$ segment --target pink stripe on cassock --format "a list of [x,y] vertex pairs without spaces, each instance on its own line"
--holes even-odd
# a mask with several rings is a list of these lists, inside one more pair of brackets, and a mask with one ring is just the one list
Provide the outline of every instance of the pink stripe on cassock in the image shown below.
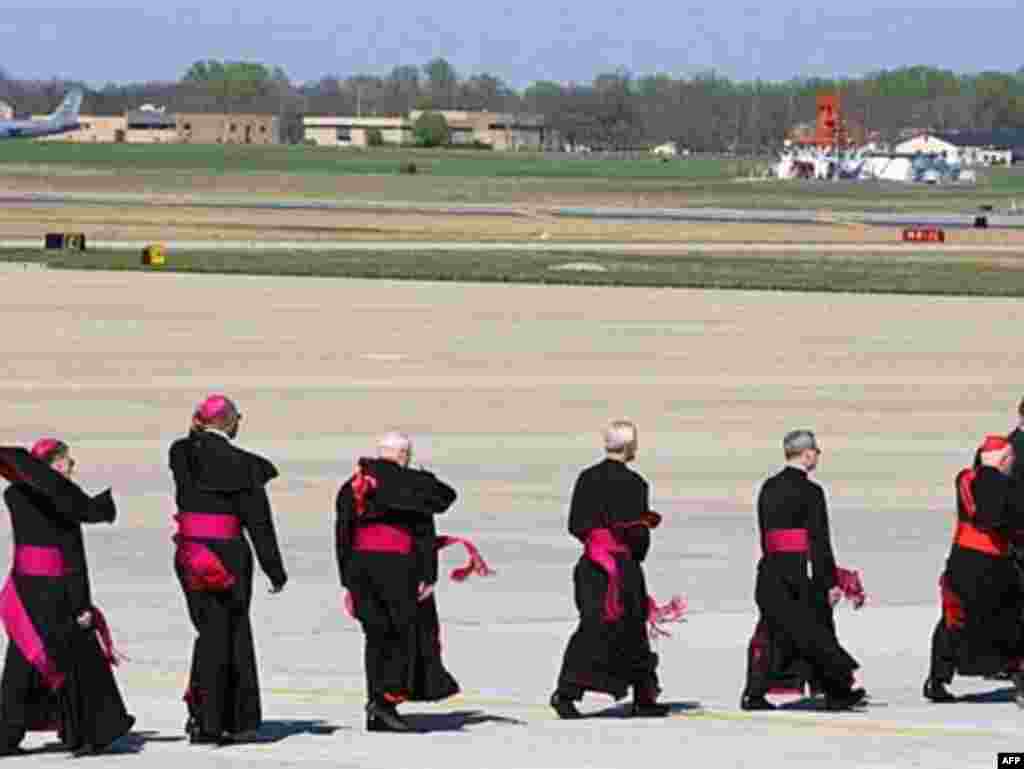
[[629,548],[617,540],[610,529],[592,529],[588,534],[585,546],[585,556],[607,573],[609,583],[605,598],[603,618],[606,622],[616,622],[622,618],[624,611],[621,593],[622,589],[622,579],[615,555],[630,554]]
[[229,514],[217,514],[186,512],[180,512],[174,517],[178,524],[178,534],[184,538],[223,540],[238,538],[241,534],[241,523],[237,516]]
[[55,692],[63,686],[65,675],[58,671],[54,662],[49,656],[43,642],[19,596],[13,579],[9,577],[0,594],[0,618],[9,637],[28,662],[39,672],[46,686]]
[[66,570],[62,552],[59,548],[27,545],[16,545],[14,553],[14,572],[20,575],[28,576],[61,577],[65,576]]
[[764,531],[764,550],[765,554],[780,553],[806,553],[809,549],[809,534],[807,529],[776,529]]

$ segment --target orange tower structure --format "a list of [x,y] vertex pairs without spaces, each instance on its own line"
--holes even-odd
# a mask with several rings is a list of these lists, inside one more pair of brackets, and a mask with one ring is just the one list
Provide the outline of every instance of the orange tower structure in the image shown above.
[[840,93],[819,93],[817,97],[817,115],[814,140],[815,145],[821,147],[843,147],[847,145],[849,140],[842,110]]

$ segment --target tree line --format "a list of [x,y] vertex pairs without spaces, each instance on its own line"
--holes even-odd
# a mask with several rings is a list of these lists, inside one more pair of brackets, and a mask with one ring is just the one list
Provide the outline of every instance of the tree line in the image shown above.
[[[176,82],[114,83],[88,90],[84,110],[92,114],[120,114],[147,102],[167,107],[168,111],[262,113],[280,115],[288,139],[301,141],[301,115],[398,116],[415,109],[457,109],[540,114],[567,144],[609,149],[631,149],[669,141],[700,151],[762,152],[779,146],[793,125],[814,120],[816,95],[823,90],[841,91],[846,116],[890,141],[904,129],[955,130],[1024,129],[1024,66],[1016,72],[959,73],[934,67],[914,66],[873,73],[863,77],[833,79],[795,78],[788,81],[734,80],[710,71],[681,79],[662,74],[637,76],[625,69],[597,75],[589,84],[538,81],[519,91],[488,72],[463,77],[445,58],[435,58],[422,66],[398,65],[385,75],[327,75],[314,82],[293,83],[282,68],[249,62],[199,61]],[[38,113],[53,110],[70,82],[20,80],[0,69],[0,99],[15,105],[19,113]]]

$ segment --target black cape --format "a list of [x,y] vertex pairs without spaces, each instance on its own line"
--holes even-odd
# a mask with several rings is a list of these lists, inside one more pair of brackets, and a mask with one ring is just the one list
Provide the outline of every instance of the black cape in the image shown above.
[[[420,583],[435,584],[438,578],[437,530],[434,516],[446,512],[457,498],[456,491],[428,471],[407,468],[386,460],[364,458],[359,460],[361,470],[376,480],[377,486],[365,501],[366,508],[361,516],[357,514],[351,479],[342,485],[336,499],[335,551],[342,586],[352,593],[357,616],[367,635],[366,666],[370,696],[398,689],[409,701],[441,701],[459,692],[459,684],[444,665],[440,622],[435,595],[416,602],[415,589]],[[352,548],[355,528],[364,523],[383,523],[403,528],[413,536],[414,552],[409,558],[387,554],[357,553]],[[393,643],[387,639],[390,632],[404,648],[384,654],[377,647]],[[410,560],[408,567],[395,565],[402,560]],[[405,622],[411,623],[405,628],[394,627]]]
[[647,628],[649,595],[642,566],[650,547],[650,530],[645,526],[634,526],[650,514],[648,484],[640,475],[621,462],[606,460],[582,471],[574,486],[569,513],[569,532],[584,544],[591,530],[612,528],[630,552],[615,556],[622,579],[623,617],[615,622],[604,621],[603,610],[609,582],[606,572],[584,555],[574,569],[575,602],[580,616],[579,624],[566,647],[558,683],[559,692],[570,699],[580,699],[586,691],[602,692],[621,700],[632,686],[640,698],[653,699],[660,690],[657,675],[658,655],[652,651]]
[[253,586],[253,554],[245,535],[251,540],[261,568],[275,586],[283,586],[287,580],[265,485],[278,475],[275,466],[264,458],[241,449],[217,433],[195,432],[171,445],[169,457],[179,512],[235,515],[239,519],[244,535],[232,540],[196,540],[211,550],[236,579],[230,590],[222,592],[197,591],[188,589],[185,575],[176,561],[175,568],[184,592],[189,614],[198,635],[194,645],[190,679],[185,698],[193,724],[205,734],[239,733],[257,729],[263,721],[257,663],[249,613]]
[[68,574],[61,578],[12,575],[15,588],[51,659],[65,676],[64,685],[55,693],[49,691],[36,669],[30,665],[13,642],[9,642],[0,693],[5,748],[17,745],[26,730],[56,728],[66,747],[103,746],[129,731],[135,720],[126,710],[110,666],[93,628],[82,629],[75,620],[83,611],[94,610],[82,529],[82,523],[114,522],[117,509],[110,490],[93,497],[22,448],[0,447],[0,473],[13,482],[3,495],[10,512],[15,545],[28,545],[61,549]]

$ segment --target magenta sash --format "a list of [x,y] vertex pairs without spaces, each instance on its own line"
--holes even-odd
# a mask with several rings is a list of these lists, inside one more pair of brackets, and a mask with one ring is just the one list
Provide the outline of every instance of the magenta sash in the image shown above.
[[236,516],[225,514],[183,513],[173,516],[178,524],[178,530],[173,539],[176,545],[175,561],[182,570],[186,589],[194,591],[214,592],[230,590],[237,580],[210,548],[194,539],[224,540],[237,539],[241,534],[241,524]]
[[785,553],[807,553],[809,549],[809,534],[807,529],[773,529],[764,532],[764,554]]
[[62,553],[60,548],[25,545],[15,546],[14,561],[14,570],[17,574],[27,576],[62,577],[65,575],[65,566]]
[[181,512],[174,517],[178,523],[178,533],[183,537],[190,539],[201,539],[222,540],[235,539],[241,536],[241,523],[237,516],[226,514],[212,514]]
[[[467,552],[469,559],[464,566],[453,569],[450,576],[453,581],[462,582],[473,576],[492,576],[496,573],[486,562],[473,542],[463,537],[447,535],[436,536],[435,548],[439,551],[453,545],[461,545]],[[360,550],[359,543],[380,545],[385,546],[398,540],[402,540],[402,535],[409,536],[404,530],[398,529],[399,534],[395,535],[385,532],[371,533],[362,535],[366,540],[360,540],[360,532],[375,528],[394,529],[394,527],[377,524],[356,529],[356,550]],[[350,618],[355,618],[355,600],[351,592],[346,592],[342,599],[343,608]],[[367,547],[368,552],[398,552],[391,550],[383,550],[378,547]],[[412,539],[410,535],[409,542],[409,553],[412,548]],[[393,535],[395,540],[390,540]]]
[[603,618],[605,622],[616,622],[622,618],[624,611],[621,593],[622,587],[622,579],[615,555],[631,554],[629,548],[617,540],[610,529],[602,528],[589,531],[585,545],[585,556],[607,573],[609,583],[604,602]]
[[467,552],[469,559],[464,566],[453,569],[450,576],[453,581],[462,582],[474,575],[485,577],[494,575],[494,570],[485,562],[476,546],[470,540],[460,537],[448,535],[441,535],[436,538],[436,547],[439,551],[452,545],[461,545]]
[[413,550],[413,538],[411,534],[402,528],[385,524],[371,524],[363,526],[358,526],[354,532],[353,543],[353,550],[361,552],[377,552],[407,555],[411,554]]
[[0,593],[0,618],[9,637],[28,662],[39,672],[46,686],[53,691],[59,690],[64,683],[65,675],[58,671],[54,662],[49,656],[44,643],[19,596],[13,578],[14,574],[29,576],[64,577],[65,567],[60,548],[29,546],[15,546],[14,568]]

